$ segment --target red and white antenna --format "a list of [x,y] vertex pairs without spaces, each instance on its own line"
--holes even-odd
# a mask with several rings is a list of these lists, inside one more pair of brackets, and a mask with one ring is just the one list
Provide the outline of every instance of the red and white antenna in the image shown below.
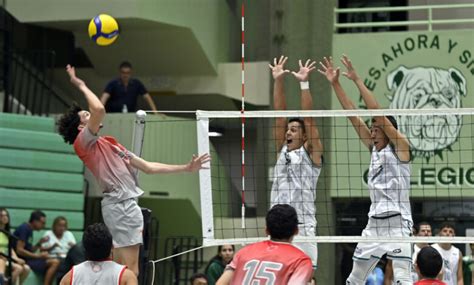
[[245,45],[244,28],[244,4],[242,1],[241,12],[241,69],[242,67],[241,78],[242,86],[241,90],[242,94],[241,101],[241,154],[241,167],[242,189],[242,206],[241,210],[242,222],[242,229],[246,228],[245,227],[245,78],[244,49]]

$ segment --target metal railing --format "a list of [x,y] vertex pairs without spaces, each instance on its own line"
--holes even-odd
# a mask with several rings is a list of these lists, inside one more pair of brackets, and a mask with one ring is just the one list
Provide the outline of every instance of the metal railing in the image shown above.
[[22,53],[14,52],[4,52],[2,55],[4,68],[3,81],[5,95],[4,102],[4,112],[32,115],[48,116],[53,110],[61,112],[69,107],[70,103],[66,101],[53,91],[52,86],[55,55],[54,51],[30,51]]
[[[474,23],[474,18],[452,19],[434,19],[433,15],[433,11],[437,10],[456,9],[460,9],[473,8],[473,13],[470,15],[474,15],[474,8],[474,4],[452,4],[448,5],[429,5],[417,6],[395,7],[381,7],[359,8],[334,8],[334,30],[336,31],[341,28],[364,28],[387,27],[414,26],[427,26],[428,31],[433,31],[433,25],[440,24],[459,24]],[[339,23],[339,15],[353,13],[368,13],[391,12],[409,12],[411,11],[424,11],[428,14],[427,19],[423,20],[391,21],[363,22]]]

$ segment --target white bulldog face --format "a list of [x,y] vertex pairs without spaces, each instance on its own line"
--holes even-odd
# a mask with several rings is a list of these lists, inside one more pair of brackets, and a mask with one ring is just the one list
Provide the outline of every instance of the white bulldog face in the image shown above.
[[[390,108],[395,109],[436,109],[457,108],[461,107],[461,95],[466,96],[466,81],[462,74],[456,69],[443,70],[438,68],[432,68],[418,67],[409,69],[403,66],[401,66],[390,72],[387,78],[387,85],[392,92]],[[441,150],[451,145],[457,140],[461,127],[461,116],[457,115],[436,115],[434,116],[399,116],[397,119],[401,131],[406,134],[410,142],[411,148],[415,155],[426,157],[433,156],[436,150]]]

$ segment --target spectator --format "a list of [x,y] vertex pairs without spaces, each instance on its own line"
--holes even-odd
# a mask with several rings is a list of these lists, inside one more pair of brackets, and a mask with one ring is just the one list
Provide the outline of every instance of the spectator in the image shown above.
[[463,260],[463,267],[464,281],[464,285],[470,285],[474,284],[473,281],[472,274],[474,271],[474,243],[470,243],[471,254],[464,257]]
[[[11,278],[14,284],[17,281],[18,277],[21,285],[27,277],[30,271],[29,267],[23,259],[19,258],[16,253],[12,248],[11,252],[13,261],[12,274]],[[0,232],[0,285],[4,279],[6,271],[7,264],[8,250],[8,244],[9,238],[6,233]],[[10,233],[10,219],[8,211],[4,208],[0,208],[0,229],[6,232]]]
[[190,279],[190,284],[193,285],[208,285],[208,279],[206,275],[202,273],[196,273],[192,275]]
[[384,283],[385,271],[387,263],[387,256],[388,255],[384,254],[377,264],[372,272],[368,277],[366,283],[366,285],[383,285]]
[[153,100],[142,83],[142,82],[137,79],[131,77],[132,73],[132,66],[129,62],[125,61],[120,64],[119,69],[120,77],[109,82],[105,88],[100,100],[105,107],[107,112],[111,113],[116,112],[135,112],[137,103],[138,96],[143,96],[153,111],[157,110]]
[[85,250],[82,241],[71,247],[71,248],[68,252],[65,259],[62,261],[57,273],[56,278],[58,285],[60,281],[71,268],[75,265],[77,265],[85,261],[86,261],[85,252]]
[[[40,209],[32,212],[28,223],[24,223],[15,230],[14,235],[18,237],[15,248],[19,256],[25,259],[27,263],[36,274],[44,274],[44,285],[51,285],[58,267],[60,263],[59,259],[49,258],[49,254],[41,249],[40,245],[47,240],[43,238],[34,246],[31,243],[33,236],[33,231],[38,231],[44,228],[46,221],[46,215]],[[35,253],[39,249],[41,253]]]
[[[451,285],[463,285],[462,259],[462,255],[461,251],[450,243],[438,243],[431,246],[436,249],[441,255],[443,260],[444,265],[443,280],[446,284]],[[454,225],[447,223],[442,225],[438,235],[445,237],[453,237],[456,235]]]
[[[427,222],[419,222],[415,227],[414,235],[418,237],[431,237],[432,235],[432,229],[431,225]],[[419,252],[423,247],[429,246],[429,244],[427,243],[415,243],[412,258],[413,266],[416,262],[416,259]],[[414,269],[413,267],[412,277],[413,281],[414,282],[418,281],[418,275]]]
[[87,261],[73,267],[64,277],[61,281],[61,285],[103,284],[138,285],[137,278],[133,272],[125,266],[112,261],[111,257],[112,249],[112,236],[106,226],[100,222],[87,227],[84,233],[82,242],[85,250]]
[[227,244],[229,245],[224,245],[218,246],[218,250],[217,255],[212,258],[206,267],[205,272],[208,279],[208,285],[214,285],[223,273],[226,266],[232,259],[234,254],[235,249],[234,245]]
[[419,276],[419,281],[413,284],[418,285],[446,285],[446,283],[436,279],[436,278],[442,269],[443,264],[443,260],[439,252],[432,247],[429,246],[421,248],[417,256],[417,261],[415,265],[416,270]]
[[50,257],[65,258],[69,250],[76,242],[75,238],[71,232],[67,230],[68,228],[67,219],[62,216],[57,216],[53,222],[52,229],[46,232],[43,237],[46,241],[42,245],[43,249],[49,252]]

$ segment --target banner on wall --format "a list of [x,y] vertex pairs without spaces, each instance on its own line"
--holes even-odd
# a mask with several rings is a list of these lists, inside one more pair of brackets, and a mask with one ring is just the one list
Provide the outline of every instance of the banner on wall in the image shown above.
[[[343,54],[347,54],[351,59],[359,75],[363,79],[366,86],[372,91],[383,108],[398,109],[439,109],[467,107],[474,107],[474,30],[452,30],[448,31],[426,32],[369,33],[359,34],[338,34],[334,36],[333,47],[333,58],[337,59]],[[429,116],[398,116],[397,121],[400,129],[409,139],[412,157],[412,196],[427,197],[474,197],[473,129],[474,120],[471,116],[447,115]],[[361,159],[362,175],[349,177],[345,182],[352,186],[356,182],[366,188],[368,169],[370,158],[368,153],[351,157],[350,154],[361,149],[348,149],[348,161]],[[341,84],[350,98],[361,108],[365,106],[354,84],[349,80],[341,76]],[[366,191],[333,191],[333,197],[366,196]],[[343,173],[342,165],[338,165],[337,158],[333,157],[336,161],[331,164],[333,173]],[[332,109],[341,109],[335,94],[332,98]],[[357,139],[355,132],[350,132],[348,139]],[[341,179],[334,177],[334,183],[341,183]]]

